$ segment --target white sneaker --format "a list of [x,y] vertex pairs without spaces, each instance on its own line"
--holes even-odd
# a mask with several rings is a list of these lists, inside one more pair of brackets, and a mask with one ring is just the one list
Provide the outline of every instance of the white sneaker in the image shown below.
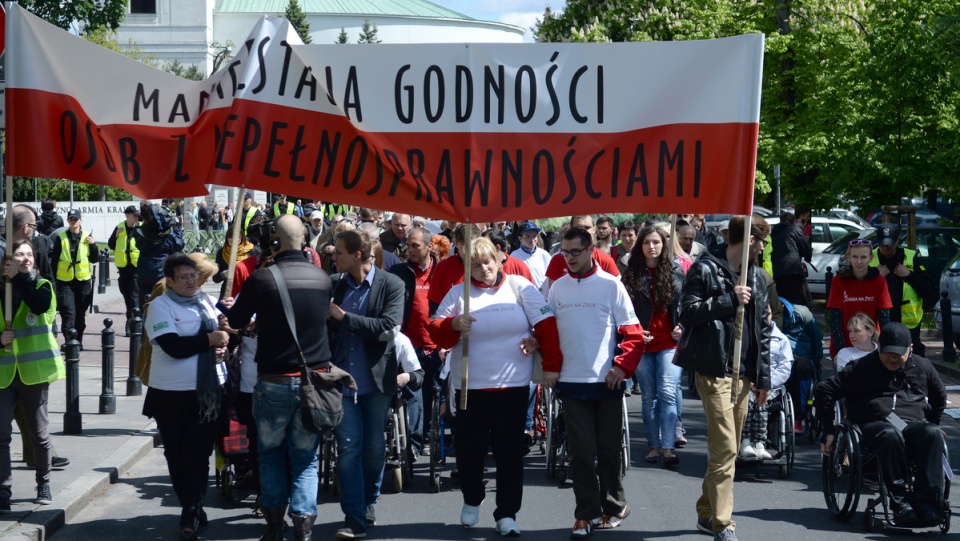
[[741,458],[757,458],[757,453],[755,449],[751,444],[749,440],[744,439],[741,443],[739,450],[739,454]]
[[774,457],[766,450],[763,442],[756,442],[753,447],[755,452],[755,456],[762,460],[770,460]]
[[496,523],[496,530],[502,537],[518,537],[521,533],[518,526],[513,518],[506,517],[499,519]]
[[464,504],[462,508],[460,519],[461,524],[465,527],[473,527],[479,522],[480,514],[480,506],[475,506]]

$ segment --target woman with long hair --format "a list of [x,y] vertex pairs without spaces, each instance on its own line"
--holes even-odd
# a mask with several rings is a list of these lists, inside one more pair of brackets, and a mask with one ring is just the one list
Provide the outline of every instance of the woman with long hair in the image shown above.
[[[11,469],[10,448],[14,407],[18,400],[23,405],[35,454],[36,504],[48,505],[52,503],[50,480],[52,446],[49,429],[48,402],[49,384],[65,377],[65,368],[52,330],[56,311],[56,300],[51,282],[39,276],[34,264],[35,252],[33,244],[28,240],[19,240],[7,246],[11,257],[3,264],[3,274],[12,284],[15,313],[6,315],[12,322],[12,328],[4,327],[0,339],[0,443],[0,513],[10,513],[13,477]],[[4,351],[1,346],[9,346],[10,351]]]
[[677,387],[682,369],[672,363],[680,333],[678,304],[684,273],[678,264],[671,260],[666,249],[668,239],[663,230],[655,226],[645,226],[638,234],[638,241],[633,248],[623,280],[637,316],[644,328],[645,352],[637,370],[642,396],[642,415],[650,450],[645,458],[645,462],[656,463],[662,458],[664,465],[673,466],[679,463],[679,458],[674,452],[678,414],[677,403]]
[[832,279],[827,308],[830,316],[831,336],[830,354],[834,356],[842,349],[853,345],[845,332],[849,320],[859,313],[863,313],[877,323],[877,332],[885,324],[890,322],[892,302],[886,281],[877,268],[870,266],[872,255],[871,242],[866,239],[853,239],[849,244],[844,257],[850,263],[849,267],[844,268]]

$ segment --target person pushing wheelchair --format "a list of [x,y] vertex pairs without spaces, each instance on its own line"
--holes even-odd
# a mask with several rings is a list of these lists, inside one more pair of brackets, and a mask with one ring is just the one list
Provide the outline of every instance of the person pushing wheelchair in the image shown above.
[[[815,404],[823,435],[821,449],[824,454],[830,455],[834,437],[834,402],[843,398],[848,419],[860,427],[863,443],[878,459],[896,523],[902,526],[924,526],[937,524],[941,519],[941,510],[944,487],[943,454],[943,433],[939,425],[946,403],[946,390],[936,370],[928,359],[914,354],[909,330],[900,323],[887,323],[881,330],[878,349],[845,367],[841,372],[817,385],[815,392]],[[908,458],[916,463],[912,494],[908,494]]]

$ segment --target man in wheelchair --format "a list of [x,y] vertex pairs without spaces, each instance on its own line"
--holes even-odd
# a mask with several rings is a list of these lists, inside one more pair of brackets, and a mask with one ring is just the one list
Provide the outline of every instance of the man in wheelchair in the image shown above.
[[[939,426],[946,402],[946,390],[936,370],[928,359],[913,354],[910,331],[900,323],[888,323],[881,329],[879,349],[846,366],[841,372],[817,385],[815,392],[815,405],[822,432],[821,450],[826,456],[832,452],[834,436],[834,402],[843,399],[848,420],[858,425],[862,434],[863,447],[878,458],[896,524],[903,526],[927,526],[937,524],[941,519],[941,507],[944,490],[943,451],[943,434]],[[909,469],[907,460],[912,460],[916,465],[912,494],[907,493]]]

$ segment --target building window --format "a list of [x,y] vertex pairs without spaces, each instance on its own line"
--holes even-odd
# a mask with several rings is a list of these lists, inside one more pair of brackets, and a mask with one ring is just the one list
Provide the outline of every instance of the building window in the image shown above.
[[156,0],[130,0],[130,14],[156,14]]

